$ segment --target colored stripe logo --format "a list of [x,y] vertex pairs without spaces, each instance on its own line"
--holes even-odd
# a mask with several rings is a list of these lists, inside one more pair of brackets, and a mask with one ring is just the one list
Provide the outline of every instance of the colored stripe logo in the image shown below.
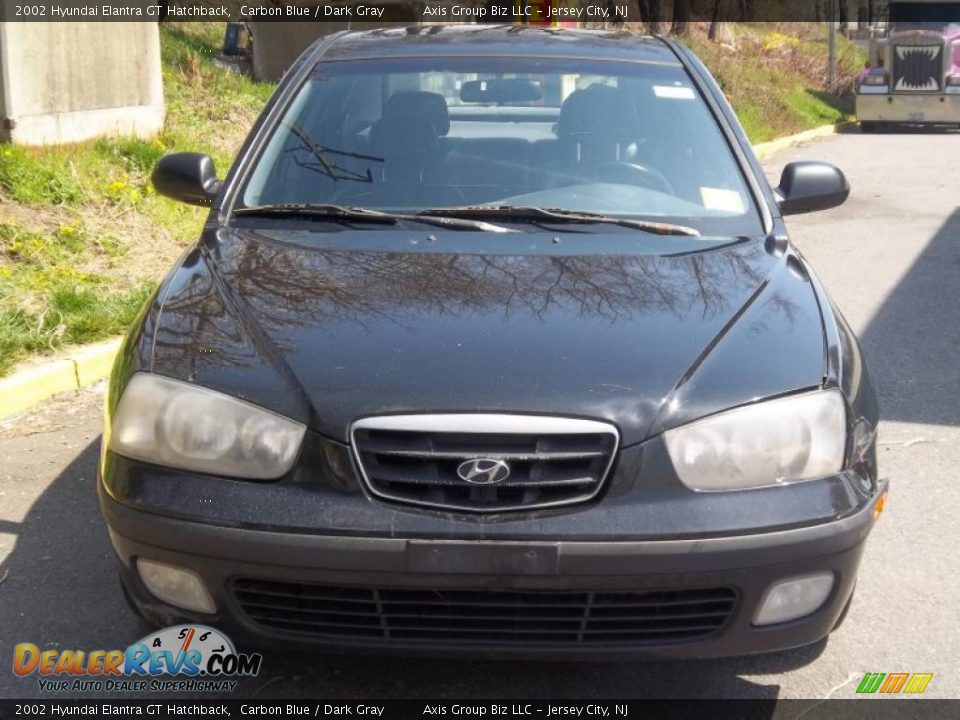
[[923,693],[933,677],[933,673],[866,673],[862,679],[856,691],[857,694],[918,694]]

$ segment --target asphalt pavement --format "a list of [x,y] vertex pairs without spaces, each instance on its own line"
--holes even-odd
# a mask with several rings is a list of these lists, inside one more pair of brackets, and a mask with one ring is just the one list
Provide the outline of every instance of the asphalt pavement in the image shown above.
[[[861,339],[881,401],[880,474],[892,482],[889,504],[867,544],[854,603],[843,627],[818,646],[771,656],[697,662],[555,663],[367,658],[267,651],[259,677],[243,681],[237,694],[244,697],[465,698],[626,698],[631,697],[850,698],[864,672],[934,672],[925,696],[960,698],[960,604],[956,601],[960,590],[960,487],[955,474],[960,461],[960,169],[957,134],[860,135],[852,132],[783,151],[765,162],[773,179],[790,160],[823,159],[846,170],[854,191],[842,208],[790,220],[793,237]],[[96,507],[95,487],[103,386],[59,397],[12,421],[0,422],[0,697],[43,697],[35,676],[23,680],[10,672],[13,644],[30,641],[43,648],[111,649],[125,647],[143,634],[121,597],[107,535]]]

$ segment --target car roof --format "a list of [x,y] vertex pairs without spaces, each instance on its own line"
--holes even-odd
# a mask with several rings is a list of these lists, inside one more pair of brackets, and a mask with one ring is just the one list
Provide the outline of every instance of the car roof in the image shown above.
[[360,59],[436,56],[440,57],[473,56],[519,56],[573,58],[681,65],[678,58],[667,44],[658,37],[637,34],[626,30],[601,30],[518,25],[462,24],[381,28],[365,31],[349,31],[335,38],[318,59],[322,61],[336,61]]

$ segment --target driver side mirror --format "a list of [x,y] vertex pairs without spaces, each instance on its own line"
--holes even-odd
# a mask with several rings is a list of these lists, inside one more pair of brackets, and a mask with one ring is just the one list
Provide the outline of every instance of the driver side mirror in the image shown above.
[[775,191],[778,198],[778,204],[783,215],[806,213],[835,207],[843,203],[849,195],[850,187],[843,172],[832,164],[821,162],[799,161],[790,163],[784,168],[779,185]]
[[217,178],[213,160],[206,154],[183,152],[167,154],[159,160],[151,176],[152,183],[157,192],[172,199],[195,205],[210,206],[222,185]]

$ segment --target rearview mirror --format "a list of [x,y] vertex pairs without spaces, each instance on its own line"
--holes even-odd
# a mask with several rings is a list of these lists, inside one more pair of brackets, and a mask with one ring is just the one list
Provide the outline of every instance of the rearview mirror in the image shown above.
[[779,185],[776,189],[780,210],[783,215],[806,213],[830,208],[840,205],[847,199],[850,191],[849,185],[843,173],[840,169],[829,163],[808,161],[790,162],[783,170]]
[[151,176],[152,183],[158,193],[176,200],[195,205],[209,206],[216,196],[221,184],[217,179],[214,163],[207,154],[180,152],[166,155],[159,160]]

